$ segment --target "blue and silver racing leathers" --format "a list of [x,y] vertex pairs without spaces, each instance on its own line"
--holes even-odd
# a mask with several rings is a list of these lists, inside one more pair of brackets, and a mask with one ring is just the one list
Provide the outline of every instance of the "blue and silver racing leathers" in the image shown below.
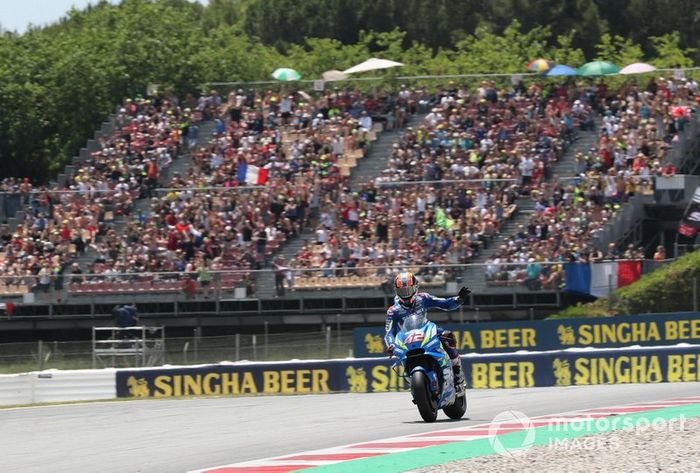
[[[451,297],[446,299],[433,296],[427,293],[420,292],[415,295],[415,301],[411,307],[407,307],[402,305],[398,296],[395,297],[394,303],[387,311],[387,315],[385,328],[386,332],[384,340],[388,347],[394,344],[395,337],[399,331],[399,323],[406,317],[415,313],[423,313],[427,316],[427,310],[431,308],[437,308],[446,311],[450,311],[459,308],[462,304],[457,297]],[[445,331],[438,326],[437,333],[443,342],[442,344],[451,359],[457,358],[458,354],[455,348],[444,342],[442,335]]]

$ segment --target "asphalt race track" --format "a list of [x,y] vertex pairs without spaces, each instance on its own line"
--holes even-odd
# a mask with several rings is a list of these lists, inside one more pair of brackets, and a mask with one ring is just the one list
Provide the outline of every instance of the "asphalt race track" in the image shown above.
[[504,410],[519,410],[530,416],[550,414],[575,410],[700,395],[700,383],[580,386],[469,391],[468,419],[459,422],[448,421],[442,412],[436,424],[424,424],[407,393],[313,395],[272,397],[206,398],[183,400],[157,400],[93,403],[0,410],[0,471],[28,473],[41,472],[117,472],[124,473],[177,472],[311,450],[491,421],[495,415]]

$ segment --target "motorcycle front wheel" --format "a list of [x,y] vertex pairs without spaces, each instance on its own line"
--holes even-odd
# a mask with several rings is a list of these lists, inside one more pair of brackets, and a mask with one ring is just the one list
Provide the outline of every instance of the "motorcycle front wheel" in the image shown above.
[[415,371],[411,377],[411,390],[414,401],[418,408],[420,414],[424,421],[429,422],[434,422],[437,417],[437,406],[429,389],[429,381],[426,375],[423,371]]

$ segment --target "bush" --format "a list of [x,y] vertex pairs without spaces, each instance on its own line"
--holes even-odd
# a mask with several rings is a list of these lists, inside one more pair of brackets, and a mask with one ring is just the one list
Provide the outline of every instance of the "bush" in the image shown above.
[[617,291],[610,299],[601,299],[588,304],[580,304],[568,308],[559,313],[549,317],[553,319],[562,318],[589,317],[598,317],[633,314],[676,312],[689,311],[693,310],[693,286],[700,277],[700,252],[693,252],[664,267],[645,275],[638,281]]

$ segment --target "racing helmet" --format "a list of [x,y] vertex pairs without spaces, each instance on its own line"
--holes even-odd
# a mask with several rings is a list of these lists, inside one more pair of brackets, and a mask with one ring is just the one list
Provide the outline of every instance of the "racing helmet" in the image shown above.
[[401,304],[407,307],[411,307],[415,300],[416,295],[418,291],[418,282],[414,275],[410,272],[401,272],[396,277],[394,281],[394,287],[396,295],[399,297]]

